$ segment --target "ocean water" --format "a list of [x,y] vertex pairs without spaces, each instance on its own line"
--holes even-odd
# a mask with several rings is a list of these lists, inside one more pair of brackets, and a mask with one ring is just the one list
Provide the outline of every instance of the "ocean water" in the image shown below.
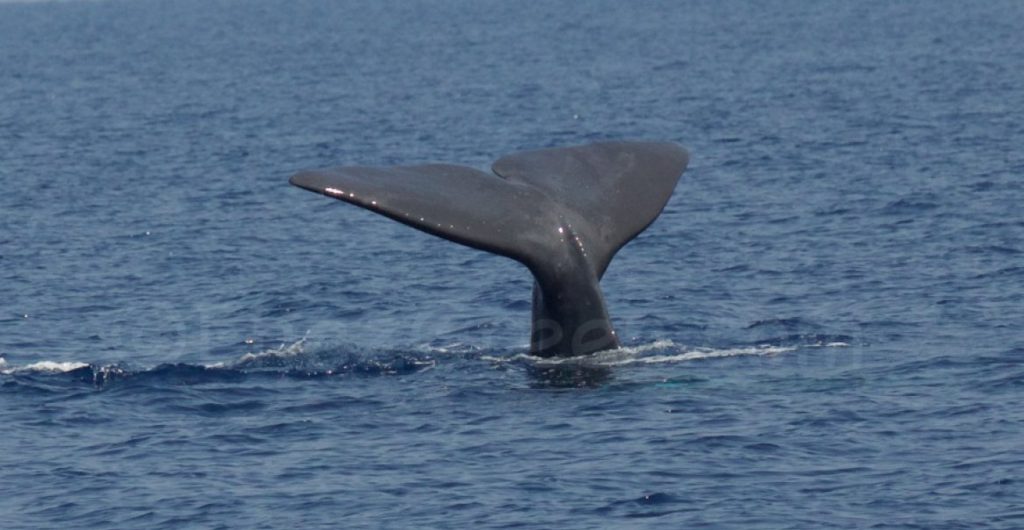
[[[1016,1],[626,2],[116,0],[0,3],[0,528],[128,528],[436,527],[541,528],[1024,528],[1024,77],[1024,4]],[[610,139],[671,140],[689,148],[692,162],[660,220],[618,254],[602,285],[624,348],[585,359],[546,362],[527,356],[531,277],[520,265],[429,236],[370,213],[287,186],[287,177],[300,168],[448,161],[483,167],[508,152]]]

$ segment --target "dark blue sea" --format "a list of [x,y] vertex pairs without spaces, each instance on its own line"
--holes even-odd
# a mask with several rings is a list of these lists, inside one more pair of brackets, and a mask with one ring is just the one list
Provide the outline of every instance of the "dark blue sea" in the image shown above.
[[[1024,4],[1019,1],[547,1],[110,0],[0,3],[0,524],[1,528],[766,528],[1020,529],[1024,525]],[[287,185],[289,174],[308,167],[456,162],[482,168],[513,151],[622,139],[668,140],[687,146],[692,160],[661,218],[618,254],[602,284],[623,348],[584,359],[546,361],[528,356],[531,275],[511,260],[452,244],[368,212]]]

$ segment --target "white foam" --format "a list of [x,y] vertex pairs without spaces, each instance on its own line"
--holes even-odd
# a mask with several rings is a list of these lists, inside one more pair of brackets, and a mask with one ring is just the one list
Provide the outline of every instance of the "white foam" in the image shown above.
[[[298,356],[304,352],[304,346],[307,340],[308,332],[306,336],[289,345],[281,343],[279,347],[254,353],[247,353],[241,356],[236,362],[239,363],[247,363],[262,359],[271,358],[288,358]],[[210,368],[219,368],[224,366],[223,362],[212,364],[206,366]]]
[[633,356],[617,359],[599,360],[598,363],[609,366],[617,366],[633,364],[648,364],[671,363],[699,360],[740,356],[770,356],[797,350],[793,347],[784,347],[762,346],[745,348],[723,349],[700,348],[669,355],[656,355],[644,357]]
[[0,374],[9,375],[16,373],[29,372],[63,373],[90,366],[88,363],[68,361],[63,362],[53,361],[42,361],[18,367],[10,365],[4,358],[0,358]]
[[623,351],[633,353],[643,353],[651,350],[666,349],[675,346],[675,343],[669,339],[660,339],[647,344],[643,344],[635,346],[621,348],[618,350],[611,350],[614,351]]
[[83,368],[89,366],[88,363],[78,362],[67,362],[41,361],[18,368],[7,371],[9,373],[13,371],[22,372],[39,372],[60,373],[67,372]]
[[[519,354],[505,358],[482,356],[483,360],[500,363],[514,361],[526,361],[538,365],[556,365],[568,363],[584,363],[597,366],[619,366],[635,364],[652,364],[685,362],[698,360],[740,356],[769,356],[794,351],[798,348],[764,345],[752,347],[719,349],[709,348],[689,348],[678,346],[671,340],[658,340],[650,343],[599,352],[590,355],[559,358],[547,358],[523,354]],[[674,353],[644,356],[647,352],[667,349],[682,350]]]
[[[216,369],[233,368],[239,366],[243,366],[249,363],[263,359],[277,358],[281,359],[294,357],[303,353],[309,332],[307,331],[303,337],[295,342],[290,344],[281,343],[277,348],[273,348],[257,352],[247,352],[235,360],[227,362],[221,361],[201,365],[208,369]],[[246,343],[252,343],[247,338]]]

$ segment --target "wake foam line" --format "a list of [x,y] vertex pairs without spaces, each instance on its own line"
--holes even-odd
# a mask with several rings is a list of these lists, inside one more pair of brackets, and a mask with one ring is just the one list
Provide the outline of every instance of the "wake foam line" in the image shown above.
[[[635,364],[653,364],[683,362],[708,359],[743,356],[770,356],[795,351],[804,347],[847,347],[846,343],[817,344],[793,346],[783,346],[763,345],[750,347],[718,349],[710,348],[687,348],[664,338],[650,343],[599,352],[590,355],[561,358],[544,358],[523,353],[508,357],[482,356],[481,359],[497,363],[505,363],[517,361],[525,361],[538,366],[550,366],[568,363],[583,363],[596,366],[621,366]],[[658,351],[667,349],[685,350],[677,353],[643,356],[647,352]]]

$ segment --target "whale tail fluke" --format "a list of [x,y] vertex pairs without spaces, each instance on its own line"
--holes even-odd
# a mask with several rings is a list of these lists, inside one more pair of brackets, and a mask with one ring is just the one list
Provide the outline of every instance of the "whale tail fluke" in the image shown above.
[[[528,267],[538,281],[534,296],[534,335],[531,350],[543,354],[580,354],[617,344],[597,284],[617,251],[653,222],[665,206],[688,162],[688,153],[675,143],[633,142],[606,142],[574,147],[542,149],[511,154],[494,162],[491,173],[457,165],[439,164],[387,167],[339,167],[302,171],[289,179],[293,185],[363,207],[415,228],[458,243],[515,259]],[[576,337],[587,344],[568,344],[583,326],[607,335],[605,342]],[[552,330],[538,335],[538,327]]]
[[675,143],[625,142],[607,142],[574,147],[545,149],[515,153],[499,159],[491,166],[494,173],[512,182],[518,182],[538,188],[565,208],[567,221],[574,222],[573,230],[584,237],[597,275],[601,277],[616,252],[650,225],[664,208],[688,162],[688,153]]
[[606,142],[580,146],[519,152],[501,158],[492,165],[493,174],[462,166],[445,164],[387,167],[338,167],[301,171],[290,178],[293,185],[362,207],[434,235],[469,246],[513,258],[532,268],[541,267],[551,252],[550,246],[558,244],[569,230],[580,239],[598,277],[602,276],[615,252],[651,224],[667,202],[689,159],[686,150],[674,143],[632,142]]

